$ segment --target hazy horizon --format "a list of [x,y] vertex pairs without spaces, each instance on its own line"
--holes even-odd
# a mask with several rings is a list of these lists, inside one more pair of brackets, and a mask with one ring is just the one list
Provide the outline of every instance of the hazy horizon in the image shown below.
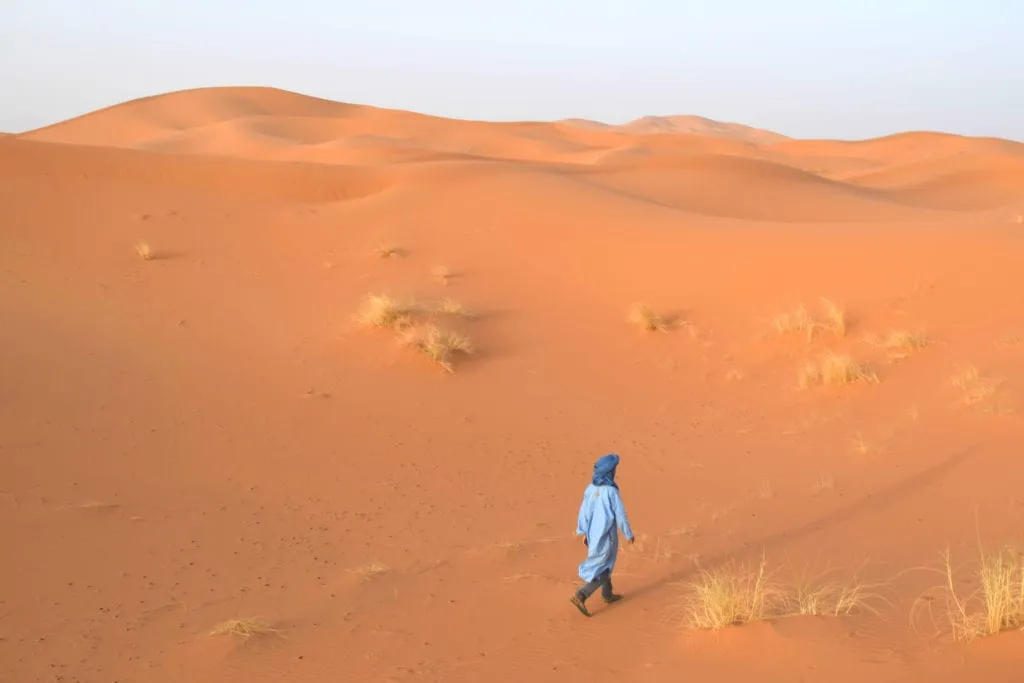
[[1023,48],[1015,27],[1024,26],[1024,4],[1010,0],[862,2],[859,7],[826,8],[801,0],[785,0],[768,5],[752,0],[688,3],[659,0],[597,3],[568,0],[550,6],[534,0],[487,8],[461,0],[442,0],[429,4],[383,0],[371,3],[296,1],[285,7],[267,0],[182,0],[176,4],[115,0],[89,7],[66,0],[15,0],[0,9],[0,88],[5,96],[0,131],[19,133],[137,98],[199,87],[242,85],[275,87],[329,99],[456,118],[503,121],[581,118],[617,124],[645,116],[694,115],[767,129],[790,136],[856,139],[919,130],[1024,140]]

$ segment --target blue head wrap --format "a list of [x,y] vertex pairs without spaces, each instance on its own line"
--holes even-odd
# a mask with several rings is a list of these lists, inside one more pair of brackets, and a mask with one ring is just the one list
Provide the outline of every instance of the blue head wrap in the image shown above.
[[597,486],[604,486],[609,485],[618,488],[614,480],[616,469],[619,463],[619,456],[616,454],[608,454],[600,458],[595,462],[592,483]]

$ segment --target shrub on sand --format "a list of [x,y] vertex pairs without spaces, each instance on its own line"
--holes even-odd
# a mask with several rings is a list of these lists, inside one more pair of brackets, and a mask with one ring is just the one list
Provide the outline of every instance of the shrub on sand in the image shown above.
[[418,308],[413,304],[399,301],[386,294],[371,294],[366,297],[362,306],[355,318],[362,324],[371,327],[401,329],[409,325],[411,321],[410,317]]
[[401,253],[399,248],[391,244],[381,243],[375,249],[375,253],[381,258],[389,258],[400,255]]
[[783,601],[782,590],[766,575],[766,563],[763,558],[757,568],[741,565],[729,565],[709,570],[702,569],[698,578],[687,585],[688,593],[684,601],[687,622],[691,627],[699,629],[718,629],[764,619],[775,614]]
[[863,381],[878,381],[877,377],[865,366],[861,364],[848,355],[832,353],[828,353],[819,361],[806,363],[799,373],[799,384],[803,388],[818,384],[825,385],[843,385]]
[[434,325],[424,325],[406,330],[400,338],[403,344],[415,348],[449,372],[454,372],[453,360],[456,353],[470,354],[473,350],[469,339],[462,334],[440,328]]
[[663,317],[648,306],[642,303],[636,303],[631,306],[628,316],[628,321],[642,329],[648,331],[663,331],[667,329],[667,324]]
[[464,306],[460,303],[450,298],[446,298],[436,306],[435,311],[438,313],[451,316],[467,318],[472,317],[472,313]]
[[431,276],[437,281],[442,284],[447,285],[451,276],[449,269],[445,266],[439,265],[431,268]]
[[822,298],[825,308],[825,321],[819,325],[831,331],[840,337],[845,337],[847,332],[847,324],[846,315],[844,309],[835,303],[827,299]]
[[815,326],[815,322],[807,309],[802,305],[792,311],[777,315],[773,320],[773,326],[777,333],[782,334],[794,332],[804,332],[809,340],[813,335],[813,331]]
[[699,577],[687,585],[688,590],[684,602],[687,624],[693,628],[711,630],[740,625],[769,618],[804,615],[847,616],[868,605],[876,595],[869,592],[869,587],[855,575],[845,582],[826,580],[826,572],[812,578],[798,581],[793,588],[787,588],[768,576],[764,557],[756,567],[732,564],[711,570],[702,570]]
[[997,552],[990,552],[980,548],[977,568],[975,574],[976,588],[966,595],[960,595],[955,587],[955,574],[949,549],[943,555],[943,565],[941,572],[944,577],[944,583],[938,590],[944,599],[946,613],[954,639],[964,641],[997,634],[1003,631],[1024,628],[1024,555],[1015,547],[1006,547]]
[[141,240],[135,243],[134,247],[139,257],[145,260],[154,260],[155,254],[148,242]]
[[211,631],[210,635],[216,636],[223,635],[228,635],[245,638],[272,633],[279,633],[279,630],[273,628],[263,620],[258,618],[244,618],[240,619],[233,619],[225,621],[219,624]]

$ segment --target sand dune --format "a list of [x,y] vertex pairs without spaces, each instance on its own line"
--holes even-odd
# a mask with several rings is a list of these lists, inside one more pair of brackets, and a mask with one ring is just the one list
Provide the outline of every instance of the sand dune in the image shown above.
[[[1021,250],[1024,219],[1024,156],[1019,143],[917,132],[858,142],[793,139],[690,117],[651,117],[622,127],[575,121],[487,123],[331,102],[273,89],[229,88],[179,92],[130,102],[0,141],[0,527],[7,549],[0,579],[0,681],[399,681],[673,681],[680,680],[1017,682],[1023,634],[1013,630],[969,643],[950,640],[942,597],[922,602],[945,577],[929,572],[950,548],[962,596],[972,591],[976,549],[1019,540],[1024,338]],[[793,615],[707,632],[691,629],[683,603],[700,571],[763,558],[786,591],[829,567],[840,582],[857,574],[879,597],[847,614]],[[593,460],[611,450],[623,456],[618,479],[639,542],[622,548],[614,582],[626,599],[585,619],[568,602],[584,550],[571,531]],[[353,318],[371,292],[416,298],[409,315],[468,336],[473,353],[451,356],[451,373],[389,329],[366,328]],[[830,352],[849,355],[868,369],[863,381],[819,387],[805,366]],[[249,638],[213,634],[225,620],[259,616],[270,630]],[[639,301],[670,321],[664,332],[643,332],[627,319]],[[780,330],[800,303],[817,319],[816,332]],[[839,327],[822,297],[844,309]]]

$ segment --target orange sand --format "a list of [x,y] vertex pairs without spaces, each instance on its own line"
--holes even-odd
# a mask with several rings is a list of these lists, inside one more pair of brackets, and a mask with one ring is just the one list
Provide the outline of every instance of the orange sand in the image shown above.
[[[1024,144],[917,132],[858,142],[803,140],[689,117],[644,119],[630,124],[468,122],[330,102],[272,89],[206,89],[133,101],[0,142],[0,530],[7,551],[0,565],[0,680],[7,682],[533,681],[1019,682],[1024,636],[1015,632],[967,644],[950,643],[940,618],[909,620],[916,598],[942,578],[924,571],[949,544],[957,562],[974,559],[978,535],[990,546],[1020,539],[1024,512],[1024,268]],[[877,614],[780,619],[709,634],[685,629],[678,607],[686,580],[726,559],[757,561],[762,552],[782,574],[833,567],[885,585]],[[621,453],[620,484],[639,542],[622,550],[615,583],[627,599],[587,621],[567,603],[584,549],[572,535],[579,499],[596,456]],[[370,292],[460,301],[479,315],[452,323],[477,349],[449,374],[384,331],[360,329],[352,316]],[[871,363],[879,383],[800,389],[798,368],[830,348]],[[849,316],[848,335],[776,335],[770,321],[802,302],[818,313],[822,296],[843,304]],[[894,329],[925,332],[933,343],[897,361],[865,339]],[[225,618],[261,616],[282,632],[244,641],[208,633]],[[950,378],[969,365],[1000,384],[978,404],[964,405]],[[642,333],[625,321],[634,300],[679,318],[666,333]],[[143,261],[132,246],[147,240],[158,258]],[[402,248],[392,259],[374,253],[381,242]],[[441,264],[452,271],[447,286],[430,275]]]

